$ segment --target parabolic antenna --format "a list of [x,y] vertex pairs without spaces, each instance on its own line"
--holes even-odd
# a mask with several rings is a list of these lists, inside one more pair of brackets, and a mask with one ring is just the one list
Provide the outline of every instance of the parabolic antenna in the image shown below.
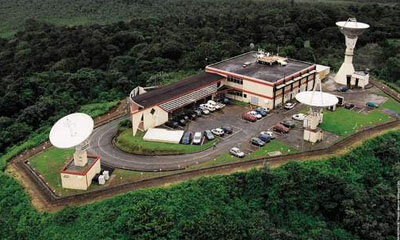
[[327,107],[335,105],[338,103],[338,98],[334,95],[332,94],[319,91],[308,91],[304,92],[300,92],[295,96],[296,100],[306,105],[313,107]]
[[342,21],[336,22],[336,24],[339,28],[343,34],[349,37],[355,37],[361,35],[366,28],[367,30],[370,26],[368,24],[360,22],[349,20],[347,21]]
[[71,148],[77,146],[83,142],[89,137],[93,130],[94,125],[94,121],[89,115],[82,113],[73,113],[62,118],[57,121],[52,128],[49,136],[51,144],[58,148],[66,149],[67,148]]

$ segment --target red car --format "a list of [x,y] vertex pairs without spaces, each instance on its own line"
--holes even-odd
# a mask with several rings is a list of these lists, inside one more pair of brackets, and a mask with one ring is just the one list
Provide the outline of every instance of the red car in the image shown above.
[[253,122],[257,121],[257,118],[256,117],[251,115],[247,113],[243,113],[242,116],[242,118],[248,121]]
[[279,124],[276,124],[273,128],[274,131],[284,133],[289,133],[290,129],[283,125],[284,124],[277,123]]

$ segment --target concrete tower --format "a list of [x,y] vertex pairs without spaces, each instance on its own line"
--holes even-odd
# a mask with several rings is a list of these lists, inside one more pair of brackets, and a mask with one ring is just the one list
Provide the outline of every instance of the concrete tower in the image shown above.
[[345,36],[346,48],[344,61],[341,66],[335,77],[335,82],[339,84],[346,85],[350,85],[350,81],[351,75],[355,72],[354,67],[352,61],[353,61],[354,49],[359,35],[361,35],[365,29],[369,28],[368,24],[357,22],[355,18],[350,18],[346,21],[341,21],[336,23],[340,30]]

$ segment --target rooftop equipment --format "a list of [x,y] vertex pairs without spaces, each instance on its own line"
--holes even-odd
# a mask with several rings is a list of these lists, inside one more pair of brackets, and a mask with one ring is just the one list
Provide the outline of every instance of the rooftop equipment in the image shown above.
[[352,61],[353,61],[354,49],[359,35],[361,35],[365,30],[369,28],[369,25],[364,23],[359,22],[354,18],[350,18],[346,21],[340,21],[335,23],[339,28],[341,32],[345,35],[346,48],[344,61],[340,68],[335,77],[335,82],[344,85],[350,85],[350,81],[351,75],[355,72],[354,67]]

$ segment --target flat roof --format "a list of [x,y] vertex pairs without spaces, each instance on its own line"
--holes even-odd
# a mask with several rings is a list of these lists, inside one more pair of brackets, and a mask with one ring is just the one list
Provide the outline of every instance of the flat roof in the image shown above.
[[[252,51],[235,57],[207,66],[207,67],[232,73],[241,75],[247,77],[253,78],[272,83],[274,83],[283,78],[291,75],[305,69],[315,64],[302,61],[287,58],[287,65],[283,66],[279,64],[268,65],[259,63],[257,63],[257,51]],[[246,67],[242,66],[246,63]]]
[[175,98],[186,93],[188,93],[204,86],[207,86],[221,79],[222,77],[216,74],[209,73],[205,72],[201,72],[200,74],[194,75],[175,83],[161,87],[143,94],[138,95],[131,98],[134,102],[146,108],[157,105],[164,102]]
[[76,166],[74,160],[70,161],[62,170],[63,173],[80,174],[78,175],[85,174],[86,174],[93,165],[99,158],[98,156],[92,156],[88,155],[87,157],[88,159],[88,163],[84,166]]

